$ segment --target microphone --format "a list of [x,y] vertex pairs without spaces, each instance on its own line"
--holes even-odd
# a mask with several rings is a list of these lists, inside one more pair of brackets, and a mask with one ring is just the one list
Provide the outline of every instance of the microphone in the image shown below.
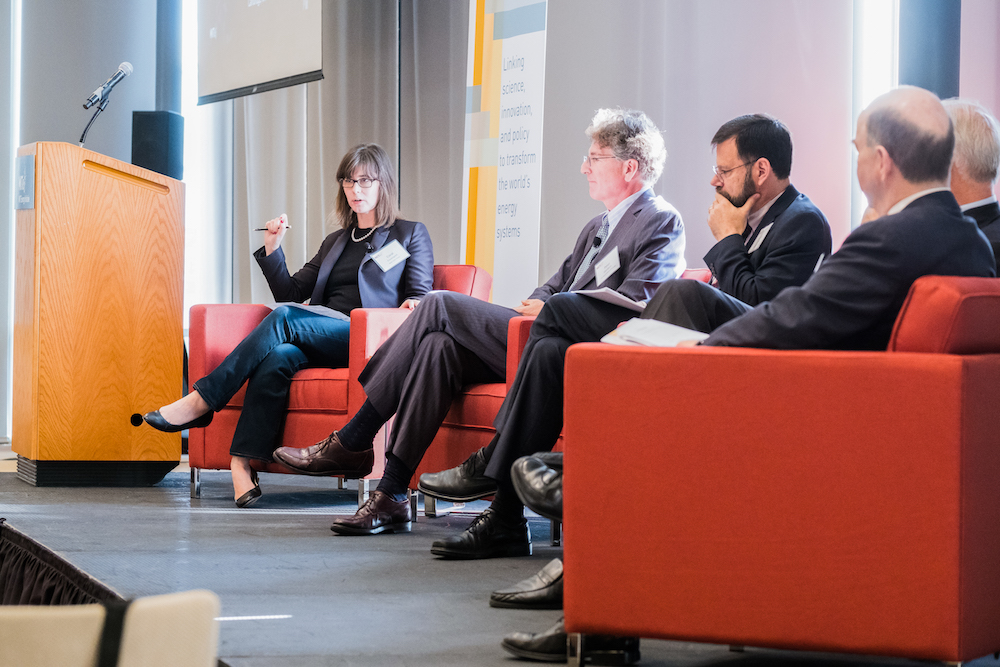
[[600,237],[595,237],[593,241],[593,247],[595,248],[599,248],[601,244],[602,241]]
[[105,99],[114,87],[124,78],[128,76],[132,73],[133,69],[132,65],[127,61],[121,63],[117,71],[85,101],[82,108],[88,109]]
[[370,242],[366,242],[366,254],[370,254],[370,253],[374,252],[374,249]]

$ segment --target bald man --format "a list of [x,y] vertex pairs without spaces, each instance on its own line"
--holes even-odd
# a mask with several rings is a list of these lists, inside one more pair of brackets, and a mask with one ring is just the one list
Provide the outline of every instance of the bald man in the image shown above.
[[956,140],[955,151],[951,171],[951,189],[964,214],[973,218],[992,244],[995,256],[1000,254],[1000,205],[994,191],[1000,171],[1000,123],[986,108],[974,102],[960,99],[948,99],[943,103],[954,125]]

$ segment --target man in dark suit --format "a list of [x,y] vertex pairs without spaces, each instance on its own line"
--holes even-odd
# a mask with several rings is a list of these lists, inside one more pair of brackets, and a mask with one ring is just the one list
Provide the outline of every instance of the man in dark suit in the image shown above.
[[[410,478],[433,439],[457,392],[466,384],[504,381],[508,321],[517,314],[537,314],[553,295],[570,290],[608,287],[633,300],[647,300],[661,282],[678,276],[684,269],[684,232],[680,216],[672,206],[650,190],[661,174],[666,155],[663,139],[655,125],[640,111],[599,109],[586,133],[592,141],[580,171],[587,177],[590,195],[608,209],[585,226],[573,250],[553,277],[513,309],[452,293],[435,291],[422,301],[413,314],[378,350],[359,377],[368,400],[345,428],[310,448],[278,448],[274,458],[294,469],[309,474],[341,474],[359,478],[373,469],[372,440],[378,429],[395,413],[396,417],[386,455],[385,473],[370,500],[352,517],[335,520],[332,531],[350,535],[408,531],[411,520],[407,491]],[[530,538],[524,518],[502,522],[496,515],[478,524],[478,531],[497,549],[511,555],[531,554]]]
[[956,138],[955,152],[951,172],[951,189],[966,216],[973,218],[992,244],[995,256],[1000,256],[1000,206],[994,191],[1000,169],[1000,123],[987,109],[976,103],[959,99],[948,99],[943,103],[954,125]]
[[[858,151],[857,177],[869,204],[872,219],[858,227],[802,287],[788,287],[772,299],[740,313],[710,310],[706,314],[699,299],[689,301],[708,320],[709,337],[698,344],[691,340],[681,345],[709,345],[793,349],[886,349],[896,317],[913,281],[923,275],[996,276],[996,266],[986,236],[962,213],[947,184],[955,139],[950,120],[937,96],[920,88],[902,87],[878,98],[859,116],[854,144]],[[566,661],[566,634],[562,621],[542,633],[514,633],[503,639],[503,647],[516,655],[549,661]],[[677,324],[692,321],[683,308],[684,281],[671,281],[663,285],[642,315]],[[546,474],[544,467],[535,469],[531,479],[537,488],[526,490],[529,501],[553,492],[546,484],[561,484],[561,475]]]
[[[786,287],[803,283],[811,275],[820,260],[831,253],[831,229],[822,213],[791,185],[792,142],[788,130],[779,120],[761,114],[738,117],[722,125],[713,138],[717,163],[710,183],[717,190],[707,223],[718,241],[704,258],[717,281],[717,288],[695,281],[678,281],[691,284],[705,304],[720,302],[720,307],[744,309],[775,296]],[[492,442],[458,467],[439,473],[421,475],[419,489],[425,494],[459,502],[494,494],[491,510],[520,517],[524,510],[516,496],[509,475],[511,464],[519,457],[553,449],[562,428],[563,365],[566,349],[575,342],[597,341],[635,313],[625,308],[574,294],[554,295],[533,325],[514,381],[494,423],[497,432]],[[495,555],[489,548],[471,548],[468,533],[433,544],[432,552],[446,557],[462,554],[467,557]]]

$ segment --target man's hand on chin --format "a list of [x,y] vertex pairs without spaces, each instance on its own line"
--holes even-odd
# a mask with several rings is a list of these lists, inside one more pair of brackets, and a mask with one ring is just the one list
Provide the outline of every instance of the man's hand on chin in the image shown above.
[[734,234],[742,235],[746,226],[748,217],[753,206],[760,198],[760,194],[756,193],[749,198],[742,207],[737,208],[725,197],[717,192],[713,204],[709,207],[708,223],[709,227],[717,241]]
[[513,308],[519,315],[526,316],[537,316],[544,304],[543,300],[535,299],[530,299],[526,300],[522,300],[521,305]]

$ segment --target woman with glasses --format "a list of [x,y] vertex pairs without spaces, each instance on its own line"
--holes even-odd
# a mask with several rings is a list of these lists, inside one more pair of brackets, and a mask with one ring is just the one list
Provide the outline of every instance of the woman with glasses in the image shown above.
[[[341,228],[326,237],[316,255],[293,275],[289,275],[280,245],[289,223],[284,215],[266,222],[264,246],[254,253],[276,301],[293,304],[276,307],[212,373],[196,382],[191,393],[177,401],[143,416],[147,424],[161,431],[173,432],[207,425],[248,379],[246,395],[231,447],[231,470],[237,507],[247,507],[262,495],[250,460],[270,462],[272,452],[280,445],[291,377],[304,367],[347,367],[350,324],[349,313],[353,308],[395,307],[412,308],[432,287],[433,261],[432,244],[425,225],[401,219],[397,205],[397,186],[388,154],[377,144],[362,144],[350,150],[342,160],[337,171],[339,186],[334,217]],[[311,306],[299,305],[308,298]]]

